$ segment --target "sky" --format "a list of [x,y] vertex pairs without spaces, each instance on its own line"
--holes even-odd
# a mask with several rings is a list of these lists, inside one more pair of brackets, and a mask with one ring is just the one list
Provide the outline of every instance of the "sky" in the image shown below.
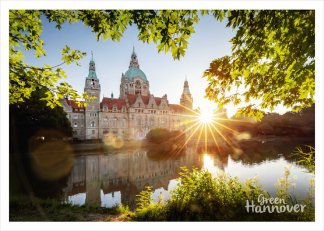
[[204,101],[205,91],[207,84],[207,80],[202,78],[203,73],[209,66],[212,60],[223,56],[231,54],[231,45],[229,41],[234,35],[232,29],[226,27],[224,22],[220,23],[211,16],[203,16],[195,27],[195,32],[189,40],[188,48],[184,57],[179,60],[174,60],[170,53],[158,52],[155,44],[151,44],[143,43],[137,39],[138,31],[136,26],[130,26],[125,32],[120,42],[114,42],[110,40],[101,40],[97,41],[95,34],[91,32],[90,28],[85,26],[81,23],[69,24],[64,24],[61,30],[56,29],[54,23],[49,23],[47,19],[41,18],[44,24],[42,36],[41,37],[45,43],[46,56],[39,59],[35,58],[31,53],[25,52],[26,61],[28,63],[42,66],[44,64],[56,65],[61,63],[61,55],[60,51],[66,44],[73,49],[79,49],[87,53],[87,57],[83,58],[80,63],[81,67],[74,64],[62,66],[68,77],[65,81],[71,84],[79,93],[83,92],[86,77],[88,74],[89,63],[92,50],[96,66],[96,70],[101,86],[101,96],[110,97],[112,92],[115,97],[119,97],[119,87],[122,73],[127,72],[133,47],[134,45],[141,70],[145,73],[150,85],[150,93],[157,97],[167,94],[169,103],[179,103],[185,78],[189,81],[189,85],[193,98],[193,104],[194,108],[200,107],[208,104],[206,98]]

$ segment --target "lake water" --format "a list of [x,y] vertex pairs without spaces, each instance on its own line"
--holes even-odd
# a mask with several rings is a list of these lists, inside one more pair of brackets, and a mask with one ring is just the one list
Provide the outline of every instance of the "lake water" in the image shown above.
[[192,145],[187,146],[186,150],[181,155],[161,156],[152,155],[149,150],[145,149],[129,150],[121,150],[116,153],[108,153],[85,155],[75,157],[73,169],[68,179],[67,184],[63,189],[64,201],[79,205],[87,204],[96,205],[104,207],[111,207],[121,203],[130,207],[134,208],[136,204],[136,195],[140,193],[147,186],[152,186],[154,190],[153,198],[156,202],[162,193],[164,199],[169,198],[169,191],[177,186],[177,178],[181,166],[185,166],[189,168],[195,167],[208,170],[214,175],[223,172],[238,179],[243,181],[248,178],[257,177],[263,188],[274,196],[277,190],[275,185],[279,178],[284,177],[285,168],[289,168],[291,174],[289,177],[293,187],[289,190],[298,198],[305,198],[309,192],[310,181],[314,176],[304,168],[296,164],[291,154],[295,147],[310,142],[304,142],[293,140],[288,138],[263,142],[244,143],[240,148],[236,148],[232,150],[219,151],[212,148],[208,150]]

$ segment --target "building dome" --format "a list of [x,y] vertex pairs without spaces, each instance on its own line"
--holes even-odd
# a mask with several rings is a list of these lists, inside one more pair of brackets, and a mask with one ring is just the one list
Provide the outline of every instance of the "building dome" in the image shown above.
[[147,79],[145,73],[143,71],[136,67],[130,66],[128,70],[127,70],[125,74],[125,78],[130,81],[133,81],[134,79],[134,78],[138,77],[142,79],[143,81],[147,82]]

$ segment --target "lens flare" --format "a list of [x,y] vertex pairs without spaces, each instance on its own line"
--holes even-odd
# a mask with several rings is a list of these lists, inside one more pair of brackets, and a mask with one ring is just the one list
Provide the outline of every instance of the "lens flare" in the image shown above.
[[[246,123],[250,123],[249,121],[238,119],[229,119],[226,114],[226,110],[218,108],[212,103],[203,101],[196,110],[182,106],[186,114],[177,114],[184,118],[186,122],[179,125],[184,129],[185,139],[184,143],[178,145],[178,150],[181,151],[182,149],[187,147],[187,144],[191,144],[196,146],[196,148],[203,147],[203,153],[207,153],[211,150],[216,150],[217,153],[225,149],[229,149],[236,155],[241,155],[243,151],[240,149],[240,145],[238,141],[251,139],[251,135],[247,133],[241,133],[235,129]],[[206,156],[203,160],[207,167],[210,160]]]
[[105,145],[114,147],[115,148],[119,149],[123,147],[124,145],[124,140],[121,138],[110,133],[107,134],[106,133],[103,140]]
[[74,151],[72,146],[68,142],[64,141],[59,138],[51,138],[37,139],[37,137],[62,137],[63,135],[58,132],[54,130],[42,130],[35,135],[35,141],[31,141],[30,146],[30,151],[32,159],[32,166],[33,170],[40,179],[48,181],[53,181],[69,175],[73,167],[74,161]]
[[204,108],[206,109],[201,109],[199,117],[199,121],[204,124],[207,124],[212,122],[213,120],[213,113],[212,109]]

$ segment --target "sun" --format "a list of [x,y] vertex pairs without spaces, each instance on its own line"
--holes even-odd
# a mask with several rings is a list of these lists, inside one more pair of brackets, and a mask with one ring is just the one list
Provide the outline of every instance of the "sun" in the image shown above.
[[213,118],[214,116],[212,108],[205,108],[201,109],[199,116],[199,119],[200,123],[207,124],[213,122]]

